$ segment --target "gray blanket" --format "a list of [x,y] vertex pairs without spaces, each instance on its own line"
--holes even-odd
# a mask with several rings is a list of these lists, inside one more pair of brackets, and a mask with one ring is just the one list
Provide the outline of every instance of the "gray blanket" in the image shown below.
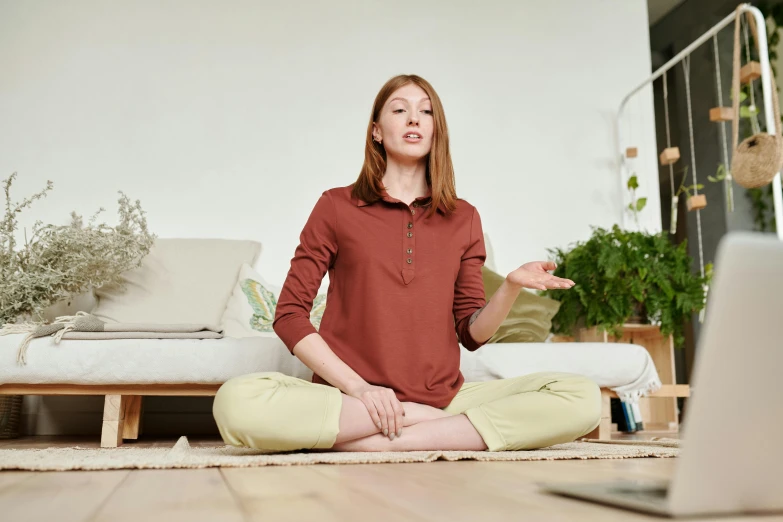
[[56,321],[50,324],[27,323],[23,324],[9,324],[0,329],[0,335],[27,333],[20,345],[17,360],[19,364],[26,364],[26,353],[31,340],[38,337],[53,336],[57,344],[63,339],[99,340],[112,339],[215,339],[223,338],[222,329],[215,325],[203,324],[171,324],[149,323],[112,323],[103,321],[92,315],[85,312],[79,312],[74,316],[68,316],[58,317]]

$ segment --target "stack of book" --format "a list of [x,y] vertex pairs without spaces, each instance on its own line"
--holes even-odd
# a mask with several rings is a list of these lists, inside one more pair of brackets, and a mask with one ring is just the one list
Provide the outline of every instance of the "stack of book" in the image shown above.
[[643,423],[641,413],[638,403],[631,403],[622,401],[613,397],[611,400],[611,417],[612,423],[617,423],[618,431],[630,433],[643,430]]

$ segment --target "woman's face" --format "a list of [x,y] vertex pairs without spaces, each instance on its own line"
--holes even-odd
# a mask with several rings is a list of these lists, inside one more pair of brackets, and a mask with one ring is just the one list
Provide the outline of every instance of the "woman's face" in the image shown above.
[[[406,162],[420,160],[428,155],[431,149],[434,130],[434,124],[431,103],[425,91],[416,84],[410,83],[396,90],[388,99],[381,110],[378,120],[373,126],[373,139],[381,142],[386,151],[387,158],[391,156],[399,161]],[[418,136],[409,136],[413,134]]]

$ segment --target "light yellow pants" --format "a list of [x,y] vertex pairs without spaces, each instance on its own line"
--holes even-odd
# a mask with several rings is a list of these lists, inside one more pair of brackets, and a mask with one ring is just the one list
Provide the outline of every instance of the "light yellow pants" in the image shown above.
[[[543,372],[512,378],[483,382],[464,383],[456,396],[444,411],[456,414],[465,414],[481,436],[490,451],[534,449],[572,441],[592,431],[599,423],[601,404],[599,387],[587,378],[576,374]],[[259,372],[232,378],[219,387],[213,406],[213,414],[225,444],[266,450],[285,451],[332,448],[338,435],[342,395],[339,389],[274,372]]]

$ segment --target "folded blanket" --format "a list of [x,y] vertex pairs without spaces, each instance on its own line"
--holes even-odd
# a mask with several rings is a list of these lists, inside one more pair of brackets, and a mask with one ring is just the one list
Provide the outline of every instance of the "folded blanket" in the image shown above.
[[60,316],[51,324],[26,323],[18,324],[8,324],[0,329],[0,336],[11,334],[28,333],[20,344],[17,356],[17,363],[26,364],[26,353],[32,339],[47,336],[53,336],[57,344],[63,339],[97,340],[102,339],[142,339],[146,338],[163,339],[171,338],[182,339],[218,339],[223,337],[222,329],[215,325],[201,324],[120,323],[111,323],[105,322],[88,313],[80,311],[74,316]]

